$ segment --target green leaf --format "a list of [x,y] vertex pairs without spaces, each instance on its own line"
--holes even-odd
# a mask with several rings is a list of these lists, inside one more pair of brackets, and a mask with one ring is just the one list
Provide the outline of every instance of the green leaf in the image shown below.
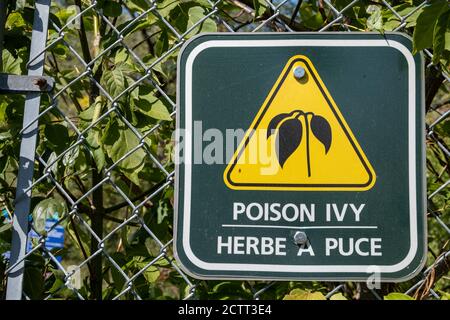
[[162,120],[171,121],[172,119],[166,107],[161,101],[162,100],[158,99],[152,104],[150,111],[144,112],[149,116],[155,119]]
[[156,97],[153,91],[148,92],[148,94],[144,88],[140,90],[140,94],[138,99],[134,99],[133,104],[137,107],[139,111],[153,118],[158,120],[162,120],[171,121],[172,119],[165,104],[161,100],[165,98],[160,97]]
[[[106,149],[108,155],[113,162],[117,162],[126,154],[140,143],[139,140],[132,130],[125,125],[113,119],[106,131],[105,135],[102,139],[104,148]],[[129,178],[134,182],[138,182],[137,175],[142,169],[144,165],[144,161],[146,154],[142,148],[139,148],[127,156],[121,161],[118,164],[119,169]]]
[[450,50],[450,8],[446,9],[439,17],[434,29],[433,40],[433,62],[436,64],[439,60],[444,50]]
[[405,20],[407,24],[406,25],[405,27],[407,28],[414,27],[417,25],[417,18],[419,17],[423,10],[423,8],[422,8],[418,10],[411,15]]
[[209,33],[216,32],[217,32],[217,26],[215,22],[209,18],[207,19],[201,23],[199,32]]
[[[118,31],[121,31],[124,37],[137,31],[144,29],[148,29],[154,25],[158,20],[156,16],[152,14],[148,14],[147,16],[142,18],[131,26],[130,25],[130,21],[126,21],[116,27]],[[112,44],[117,38],[115,34],[108,36],[102,38],[102,48],[106,48]]]
[[2,127],[7,125],[7,114],[8,102],[4,100],[0,102],[0,124]]
[[301,23],[306,27],[310,29],[315,30],[319,28],[323,25],[324,22],[322,16],[316,7],[308,3],[304,2],[303,2],[300,8],[300,13]]
[[[423,10],[423,8],[419,8],[417,11],[417,7],[412,5],[411,3],[404,3],[393,7],[397,14],[403,17],[409,15],[405,20],[407,28],[416,26],[416,20]],[[393,13],[393,11],[386,7],[383,11],[383,18],[386,20],[384,30],[391,30],[400,25],[400,20],[397,15]],[[392,26],[397,23],[395,27],[390,29],[386,26]]]
[[[199,6],[195,6],[188,9],[188,21],[186,30],[188,30],[201,20],[203,19],[206,14],[206,13],[205,9]],[[190,32],[190,34],[196,34],[202,32],[216,32],[217,30],[216,24],[211,20],[207,19],[193,29]]]
[[114,60],[115,64],[118,65],[121,63],[125,62],[130,59],[130,55],[128,52],[125,48],[121,48],[116,52]]
[[8,16],[5,26],[5,28],[10,30],[15,29],[22,29],[26,27],[27,25],[27,23],[20,12],[11,12]]
[[[411,4],[406,3],[402,3],[402,4],[395,6],[392,7],[398,15],[402,16],[406,16],[408,14],[412,11],[416,9],[416,7],[411,5]],[[389,8],[385,8],[383,11],[383,16],[386,20],[397,19],[398,19],[397,15],[391,10]]]
[[102,96],[97,96],[94,101],[93,108],[92,116],[91,120],[91,124],[92,124],[96,123],[100,116],[103,108],[106,104],[106,99]]
[[64,274],[61,275],[63,276],[57,277],[55,276],[56,278],[52,285],[52,287],[47,291],[52,294],[53,294],[60,290],[61,288],[65,288],[65,282],[60,278],[64,278]]
[[57,155],[55,152],[52,152],[47,160],[48,165],[49,164],[53,163],[49,168],[53,174],[55,178],[59,179],[58,170],[58,164],[56,160],[58,156]]
[[23,289],[29,298],[36,300],[41,299],[44,292],[44,278],[40,269],[35,267],[25,267],[24,270]]
[[215,285],[210,293],[212,293],[211,298],[214,299],[228,300],[233,299],[245,299],[249,296],[249,292],[245,288],[241,282],[235,281],[223,281]]
[[178,6],[171,11],[171,20],[178,31],[182,33],[189,31],[186,35],[186,39],[190,37],[201,32],[213,32],[217,31],[217,27],[215,22],[209,18],[205,20],[204,19],[208,12],[203,6],[199,6],[197,2],[190,1],[188,2],[183,2]]
[[80,154],[79,149],[80,151],[80,147],[78,146],[71,148],[69,151],[64,154],[63,159],[63,165],[67,167],[73,167],[75,164]]
[[[55,14],[56,17],[58,17],[61,23],[61,25],[65,25],[68,21],[69,20],[79,12],[76,11],[78,11],[76,6],[72,5],[73,6],[69,6],[66,8],[60,8]],[[69,25],[68,26],[69,30],[71,28],[73,28],[77,25],[76,20],[78,20],[77,18],[74,22]]]
[[[150,65],[154,62],[160,58],[154,56],[150,54],[149,54],[145,56],[144,55],[143,61],[145,64]],[[164,75],[166,74],[162,68],[162,62],[157,62],[152,68],[152,70],[156,71]]]
[[161,56],[168,50],[169,46],[169,39],[168,32],[165,30],[163,30],[159,36],[159,37],[155,45],[155,52],[156,56],[160,57]]
[[101,147],[100,142],[101,144],[101,131],[97,128],[92,128],[88,133],[87,138],[86,136],[86,141],[90,148],[91,154],[96,164],[98,171],[102,170],[105,164],[105,154]]
[[254,18],[257,19],[255,18],[259,17],[264,14],[267,9],[267,5],[268,6],[265,0],[253,0],[253,7],[255,11],[255,15]]
[[383,25],[382,12],[380,7],[373,5],[372,5],[368,7],[367,12],[371,14],[369,18],[367,20],[367,26],[369,30],[383,30]]
[[413,52],[415,53],[421,50],[432,47],[433,43],[433,38],[435,26],[441,13],[448,5],[446,0],[437,0],[430,5],[424,8],[422,12],[417,19],[417,24],[413,34]]
[[[191,2],[199,5],[205,8],[212,8],[212,6],[210,2],[208,1],[210,0],[192,0]],[[260,1],[265,3],[265,0],[258,0]]]
[[0,174],[3,174],[6,168],[8,161],[9,157],[5,155],[6,156],[1,156],[0,159]]
[[293,289],[288,295],[284,296],[283,300],[326,300],[325,296],[320,292],[316,291],[317,292],[313,292],[309,290],[297,289]]
[[0,233],[4,232],[11,229],[12,228],[12,224],[11,223],[7,223],[0,226]]
[[112,70],[105,72],[104,73],[101,80],[101,83],[112,97],[115,98],[125,90],[125,78],[121,69],[116,67]]
[[164,17],[170,14],[171,11],[179,5],[180,1],[178,0],[165,0],[163,1],[157,5],[157,9],[158,13],[162,15]]
[[[112,279],[114,283],[114,287],[118,290],[121,290],[125,284],[125,280],[123,276],[115,267],[111,267],[110,270]],[[116,263],[124,269],[123,265],[129,260],[127,258],[123,253],[119,252],[114,252],[112,256],[112,257]]]
[[402,293],[394,292],[392,293],[390,293],[382,298],[385,300],[415,300],[410,296]]
[[168,217],[169,213],[169,211],[167,202],[160,201],[158,206],[157,213],[157,223],[160,224]]
[[78,114],[80,121],[90,124],[92,120],[94,114],[95,104],[93,104],[87,108],[81,112]]
[[383,30],[388,31],[392,31],[398,27],[400,25],[400,21],[398,20],[389,20],[383,24]]
[[450,136],[450,120],[445,120],[447,121],[443,121],[439,126],[439,129],[443,131],[443,135],[444,134],[448,136]]
[[[152,231],[159,240],[164,241],[168,241],[170,237],[171,223],[170,219],[164,219],[158,223],[157,214],[158,213],[157,206],[153,206],[150,211],[149,209],[144,216],[144,220],[146,224]],[[155,257],[158,253],[159,249],[156,244],[152,241],[156,246],[153,247],[155,251],[149,250],[149,253]],[[152,199],[152,202],[155,203],[159,200],[156,199]]]
[[441,295],[441,300],[450,300],[450,293],[440,290],[438,290]]
[[159,254],[160,250],[157,243],[156,244],[155,240],[149,237],[147,238],[146,238],[144,242],[144,246],[146,250],[146,254],[147,252],[151,257],[155,257]]
[[58,124],[47,124],[44,130],[45,136],[50,144],[50,147],[59,154],[60,153],[64,151],[64,150],[67,146],[69,142],[69,135],[68,130],[64,125]]
[[7,131],[5,132],[1,132],[0,135],[0,141],[11,139],[13,137],[11,133],[12,132]]
[[113,17],[117,17],[121,15],[122,11],[122,8],[120,4],[116,2],[110,0],[106,0],[103,5],[103,14],[107,16]]
[[[160,275],[160,273],[159,269],[155,266],[151,265],[153,266],[150,266],[145,270],[143,274],[145,278],[148,282],[152,283],[156,282]],[[145,262],[144,265],[143,267],[145,267]]]
[[447,28],[447,29],[445,33],[445,45],[444,49],[448,51],[450,51],[450,30],[448,25]]
[[347,298],[341,293],[337,293],[333,295],[330,298],[330,300],[347,300]]
[[61,56],[61,58],[66,58],[68,53],[69,53],[69,49],[66,46],[61,43],[57,43],[57,44],[50,48],[49,50],[56,55]]
[[128,0],[127,2],[127,6],[129,10],[135,12],[139,12],[141,13],[149,9],[150,7],[147,1],[143,0]]
[[5,73],[20,75],[22,74],[21,66],[22,62],[22,59],[18,56],[19,57],[15,57],[6,49],[4,49],[2,53],[2,72]]

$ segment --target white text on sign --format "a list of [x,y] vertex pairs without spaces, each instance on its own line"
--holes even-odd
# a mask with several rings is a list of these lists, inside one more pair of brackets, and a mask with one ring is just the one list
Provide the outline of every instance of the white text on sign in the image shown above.
[[[343,203],[345,204],[326,203],[321,206],[315,204],[295,203],[264,203],[252,202],[248,203],[234,202],[232,208],[232,220],[237,223],[233,225],[224,225],[224,227],[245,228],[277,228],[290,229],[289,225],[274,226],[265,224],[254,224],[258,222],[285,222],[289,223],[302,222],[308,222],[307,225],[292,224],[292,229],[315,229],[364,228],[376,228],[376,226],[362,226],[356,225],[342,226],[335,224],[342,222],[362,222],[362,213],[367,204]],[[309,240],[298,246],[297,256],[314,256],[318,254],[312,246],[323,248],[320,254],[324,256],[332,256],[337,255],[345,257],[352,256],[382,256],[382,238],[358,237],[325,237],[320,240],[321,244],[318,246],[318,240],[312,244]],[[229,255],[286,256],[288,252],[288,246],[292,243],[292,239],[281,237],[232,235],[234,236],[217,236],[217,255]],[[335,223],[331,225],[315,225],[319,220]]]
[[[289,203],[285,204],[275,203],[260,203],[254,202],[246,204],[241,202],[233,202],[233,220],[236,221],[246,219],[250,221],[271,221],[276,222],[282,220],[289,222],[299,221],[302,222],[307,221],[312,222],[316,222],[316,204],[299,204]],[[347,217],[354,218],[355,223],[361,221],[361,214],[366,204],[360,204],[346,203],[341,206],[334,203],[327,203],[324,207],[326,222],[335,221],[342,222]]]

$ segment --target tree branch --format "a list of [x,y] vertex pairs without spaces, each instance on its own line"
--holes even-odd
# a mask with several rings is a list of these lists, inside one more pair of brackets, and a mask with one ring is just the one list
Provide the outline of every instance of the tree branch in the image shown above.
[[300,8],[303,1],[304,0],[298,0],[295,8],[291,17],[291,19],[289,25],[289,26],[293,26],[292,25],[295,20],[295,16],[296,17],[298,13]]
[[434,284],[450,271],[450,251],[448,251],[441,255],[434,263],[432,267],[426,275],[424,281],[415,292],[414,297],[422,299],[428,296],[431,288],[433,288]]
[[[73,230],[77,241],[82,252],[84,259],[87,260],[88,258],[88,256],[83,245],[80,237],[78,232],[76,228],[76,224],[75,224],[72,216],[70,216],[70,219],[72,227]],[[92,268],[90,262],[87,263],[89,273],[92,277],[93,271],[92,273]]]
[[[86,31],[84,23],[83,18],[80,18],[80,28],[78,31],[79,36],[80,40],[80,44],[82,49],[83,57],[83,58],[87,64],[88,63],[92,60],[91,59],[90,51],[87,38]],[[81,1],[82,0],[75,0],[75,4],[81,9],[82,8]]]
[[426,86],[425,89],[425,112],[429,111],[434,98],[440,87],[445,79],[440,71],[437,67],[434,67],[427,70],[425,81]]

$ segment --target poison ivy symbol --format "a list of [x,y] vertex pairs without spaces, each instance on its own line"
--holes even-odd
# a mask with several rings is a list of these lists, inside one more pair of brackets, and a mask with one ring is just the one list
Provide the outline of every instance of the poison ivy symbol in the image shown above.
[[323,117],[310,112],[305,112],[301,110],[295,110],[290,113],[284,113],[274,116],[267,127],[267,140],[272,134],[276,133],[276,152],[278,161],[282,169],[288,159],[295,151],[299,147],[303,137],[303,125],[300,119],[304,117],[305,130],[306,150],[308,177],[311,177],[310,151],[310,131],[323,145],[325,149],[325,154],[327,154],[331,146],[332,140],[332,136],[331,127],[327,120]]

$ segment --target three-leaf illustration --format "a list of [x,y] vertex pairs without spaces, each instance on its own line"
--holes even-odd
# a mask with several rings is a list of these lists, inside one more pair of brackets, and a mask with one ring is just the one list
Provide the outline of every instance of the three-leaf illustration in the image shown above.
[[309,144],[310,142],[310,129],[314,137],[322,143],[325,149],[325,154],[327,154],[330,149],[332,142],[332,132],[331,127],[327,120],[323,117],[310,112],[305,112],[301,110],[295,110],[290,113],[284,113],[274,116],[269,123],[267,130],[267,139],[275,133],[276,133],[276,153],[278,161],[281,167],[281,169],[292,154],[293,154],[300,145],[303,137],[303,125],[299,117],[304,117],[305,129],[307,166],[308,176],[311,177],[310,150]]
[[313,116],[310,123],[311,129],[315,137],[324,145],[325,149],[325,153],[329,153],[328,152],[331,146],[331,142],[332,138],[331,133],[331,128],[329,124],[326,119],[322,117],[317,115],[313,115]]
[[302,138],[302,123],[295,118],[285,120],[279,127],[278,130],[278,136],[276,142],[276,150],[279,163],[280,163],[281,168],[287,160],[299,146]]

